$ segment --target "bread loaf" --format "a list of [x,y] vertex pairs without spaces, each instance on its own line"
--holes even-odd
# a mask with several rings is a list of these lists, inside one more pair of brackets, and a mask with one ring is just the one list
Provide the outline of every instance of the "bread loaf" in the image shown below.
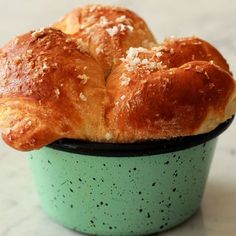
[[196,37],[167,39],[163,43],[158,44],[144,21],[134,13],[128,10],[119,8],[95,5],[77,9],[67,15],[52,27],[30,32],[17,37],[11,41],[0,50],[0,124],[3,140],[13,148],[23,151],[27,151],[40,148],[56,140],[67,138],[100,142],[121,143],[149,140],[170,139],[174,137],[193,135],[209,132],[231,117],[236,112],[236,85],[225,59],[212,45]]

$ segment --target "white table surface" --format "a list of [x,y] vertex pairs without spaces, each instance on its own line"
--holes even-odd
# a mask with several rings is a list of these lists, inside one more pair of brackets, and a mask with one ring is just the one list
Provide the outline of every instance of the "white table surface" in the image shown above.
[[[159,41],[169,35],[182,36],[197,35],[213,43],[227,58],[232,70],[236,74],[235,64],[236,60],[236,1],[232,0],[180,0],[176,1],[166,0],[133,0],[111,1],[92,1],[95,2],[112,3],[125,6],[135,11],[145,18]],[[0,236],[75,236],[79,234],[64,228],[50,220],[41,210],[33,184],[25,153],[15,152],[0,141]],[[236,125],[235,121],[230,128],[220,138],[212,166],[201,210],[189,221],[177,228],[159,235],[168,236],[236,236]],[[74,7],[88,3],[90,1],[46,0],[0,0],[0,46],[17,34],[52,23]]]

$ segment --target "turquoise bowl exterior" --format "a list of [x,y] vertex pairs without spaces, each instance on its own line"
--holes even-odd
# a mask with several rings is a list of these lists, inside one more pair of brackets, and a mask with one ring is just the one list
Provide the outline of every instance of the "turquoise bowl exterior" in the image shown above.
[[201,144],[177,151],[165,153],[141,156],[125,156],[119,157],[111,156],[87,155],[62,151],[47,147],[31,152],[29,159],[43,209],[50,217],[66,227],[87,234],[104,236],[109,235],[146,235],[166,230],[183,222],[195,213],[200,206],[216,143],[216,137]]

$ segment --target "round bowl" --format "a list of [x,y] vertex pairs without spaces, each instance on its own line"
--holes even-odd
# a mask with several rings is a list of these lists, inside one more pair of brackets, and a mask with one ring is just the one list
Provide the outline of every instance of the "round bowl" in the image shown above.
[[66,227],[83,233],[95,235],[125,235],[147,235],[166,230],[183,222],[191,216],[199,209],[216,144],[217,136],[229,126],[233,119],[230,119],[209,133],[193,136],[157,141],[128,144],[111,144],[86,142],[75,140],[61,140],[39,150],[31,152],[29,158],[43,209],[50,217]]

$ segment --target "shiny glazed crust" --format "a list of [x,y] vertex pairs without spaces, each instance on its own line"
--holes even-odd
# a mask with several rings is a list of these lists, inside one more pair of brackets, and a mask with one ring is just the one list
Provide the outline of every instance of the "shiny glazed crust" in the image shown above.
[[[58,139],[62,136],[67,137],[84,139],[99,140],[93,132],[102,133],[99,129],[104,127],[103,115],[104,111],[105,85],[103,70],[91,56],[87,53],[85,48],[79,43],[58,30],[52,29],[45,29],[41,31],[31,32],[17,38],[4,47],[1,57],[0,64],[0,125],[2,129],[4,141],[19,150],[29,150],[42,147],[44,145]],[[89,136],[93,133],[92,137]]]
[[119,63],[119,58],[123,56],[129,47],[149,46],[150,45],[156,43],[154,37],[143,20],[132,11],[118,7],[114,7],[97,5],[90,5],[85,7],[76,9],[68,14],[60,21],[54,25],[55,28],[63,31],[64,33],[72,35],[83,41],[87,45],[92,56],[100,63],[104,70],[106,76],[107,76],[115,64]]
[[209,132],[233,115],[236,109],[236,87],[227,63],[220,53],[208,43],[195,37],[165,40],[162,44],[155,44],[155,40],[144,21],[134,13],[125,9],[110,7],[91,6],[74,10],[52,28],[48,28],[37,31],[32,31],[16,38],[0,50],[0,126],[4,141],[12,147],[19,150],[26,151],[40,148],[56,140],[63,138],[72,138],[93,141],[119,143],[161,139],[167,139],[178,136],[194,135]]

